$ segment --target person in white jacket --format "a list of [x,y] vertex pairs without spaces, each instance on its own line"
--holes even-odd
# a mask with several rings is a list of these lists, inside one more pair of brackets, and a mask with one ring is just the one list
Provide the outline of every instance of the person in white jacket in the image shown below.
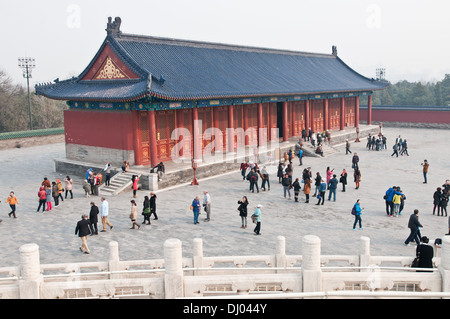
[[108,225],[112,231],[113,225],[109,222],[108,218],[109,214],[109,204],[103,196],[101,199],[102,204],[101,202],[100,212],[102,221],[103,229],[101,232],[106,232],[106,225]]

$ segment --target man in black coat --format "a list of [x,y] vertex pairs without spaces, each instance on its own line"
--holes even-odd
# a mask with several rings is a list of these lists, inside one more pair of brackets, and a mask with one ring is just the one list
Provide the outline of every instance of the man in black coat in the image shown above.
[[89,225],[91,233],[91,236],[95,234],[96,235],[98,235],[98,230],[97,225],[98,219],[99,209],[95,204],[94,202],[90,202],[91,208],[89,216],[89,220],[90,224]]
[[416,256],[418,259],[418,263],[417,267],[420,268],[433,268],[433,264],[432,260],[434,255],[434,250],[432,246],[427,243],[429,243],[429,239],[425,236],[421,238],[421,244],[417,246],[416,251]]
[[88,219],[87,215],[83,214],[81,219],[77,224],[75,231],[75,235],[77,235],[81,238],[82,244],[81,248],[80,246],[80,251],[85,253],[86,254],[90,254],[90,252],[87,243],[87,237],[90,233],[91,235],[90,227],[90,223]]
[[418,246],[420,244],[419,239],[417,235],[418,233],[419,227],[423,227],[419,221],[418,216],[419,212],[418,209],[415,209],[413,214],[411,214],[408,224],[408,228],[410,229],[410,234],[409,236],[406,240],[404,244],[408,246],[410,241],[415,240]]
[[154,220],[158,220],[158,217],[156,213],[156,198],[157,198],[155,193],[153,192],[151,192],[150,203],[150,218],[153,213],[155,215]]

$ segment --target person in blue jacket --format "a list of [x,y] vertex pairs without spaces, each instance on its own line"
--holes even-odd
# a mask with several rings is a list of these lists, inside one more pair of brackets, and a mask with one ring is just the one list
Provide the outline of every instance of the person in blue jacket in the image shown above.
[[194,216],[194,224],[199,224],[198,220],[200,212],[200,200],[198,196],[196,196],[192,203],[192,209]]
[[299,166],[302,166],[303,162],[302,164],[303,150],[300,148],[298,152],[299,164]]
[[402,196],[404,195],[402,193],[397,191],[397,187],[395,185],[387,190],[384,196],[385,201],[386,205],[386,212],[389,217],[393,216],[394,205],[393,204],[393,198],[395,194]]
[[362,224],[361,215],[363,208],[361,208],[360,202],[359,198],[354,205],[354,209],[353,207],[355,219],[353,226],[353,230],[356,230],[356,226],[358,222],[359,224],[359,229],[363,229]]
[[317,204],[315,205],[324,205],[324,200],[325,194],[327,187],[327,183],[322,179],[321,183],[319,187],[319,195],[317,196],[318,200]]

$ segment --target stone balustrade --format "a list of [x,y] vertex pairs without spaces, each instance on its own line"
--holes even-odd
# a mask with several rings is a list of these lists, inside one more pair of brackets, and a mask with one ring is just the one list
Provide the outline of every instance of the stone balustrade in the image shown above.
[[276,241],[275,253],[271,255],[205,257],[203,253],[203,240],[199,238],[194,239],[192,258],[183,257],[181,240],[169,239],[164,244],[164,259],[126,261],[120,260],[118,243],[114,241],[109,244],[109,261],[78,263],[40,264],[39,247],[35,244],[23,245],[20,249],[20,266],[0,268],[0,299],[43,299],[143,297],[161,299],[226,296],[236,298],[258,296],[301,297],[301,295],[320,298],[326,296],[347,297],[362,291],[364,296],[395,296],[395,292],[401,291],[403,296],[409,292],[420,298],[420,292],[425,299],[432,293],[439,297],[450,297],[450,238],[445,237],[440,251],[440,256],[433,259],[435,268],[425,272],[419,272],[409,267],[414,257],[396,256],[370,256],[370,239],[361,236],[358,255],[322,255],[320,237],[308,235],[302,239],[302,255],[285,255],[285,237],[279,236]]

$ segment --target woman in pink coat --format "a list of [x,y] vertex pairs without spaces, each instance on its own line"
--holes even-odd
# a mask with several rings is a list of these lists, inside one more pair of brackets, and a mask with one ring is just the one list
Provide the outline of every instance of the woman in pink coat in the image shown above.
[[333,175],[334,171],[334,168],[332,171],[329,166],[328,168],[327,166],[326,177],[327,181],[327,185],[328,185]]
[[132,185],[133,193],[133,197],[136,198],[136,193],[138,188],[138,184],[139,178],[137,175],[133,175],[132,179],[133,183]]

